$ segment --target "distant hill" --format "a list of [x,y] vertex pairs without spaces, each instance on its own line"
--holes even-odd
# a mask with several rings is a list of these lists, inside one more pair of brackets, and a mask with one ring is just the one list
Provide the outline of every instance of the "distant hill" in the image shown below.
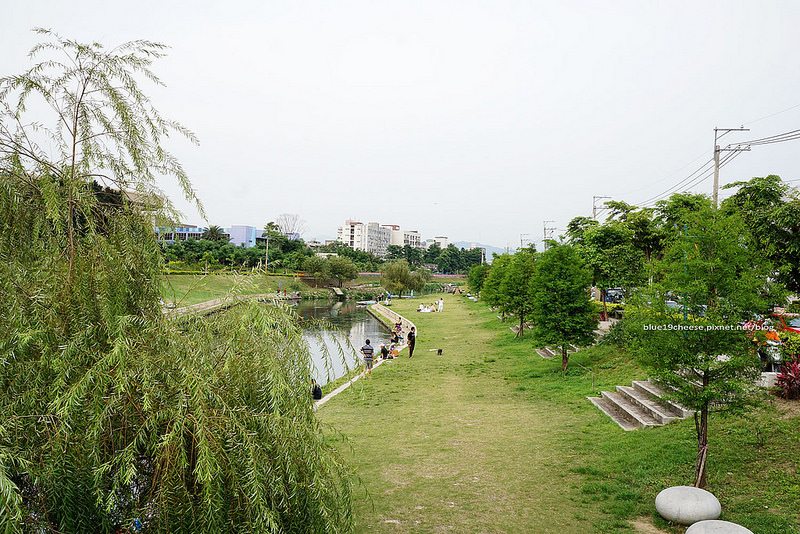
[[[486,251],[486,258],[488,262],[491,262],[493,252],[499,255],[506,252],[505,248],[496,247],[479,243],[470,242],[462,241],[454,242],[453,245],[460,249],[462,248],[467,249],[472,247],[473,245],[480,248],[484,248]],[[514,253],[514,250],[510,251]]]

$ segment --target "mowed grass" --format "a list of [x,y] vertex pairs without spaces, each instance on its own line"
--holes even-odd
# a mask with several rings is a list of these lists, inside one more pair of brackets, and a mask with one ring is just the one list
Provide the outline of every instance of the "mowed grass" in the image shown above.
[[[643,518],[648,527],[665,532],[683,532],[685,528],[670,526],[655,514],[654,497],[662,488],[691,483],[696,444],[692,419],[652,429],[624,432],[585,398],[647,375],[620,349],[596,346],[572,356],[568,372],[560,372],[560,361],[541,359],[533,350],[536,341],[529,336],[518,340],[483,304],[446,294],[443,314],[415,314],[419,299],[394,301],[392,308],[417,323],[420,333],[414,358],[390,361],[321,408],[318,416],[332,428],[328,438],[349,459],[362,483],[356,494],[357,532],[417,533],[430,532],[519,532],[546,533],[634,531],[631,520]],[[800,490],[800,417],[783,403],[773,402],[744,416],[713,416],[710,427],[709,488],[723,504],[723,519],[740,523],[758,533],[798,533]],[[429,349],[444,349],[440,357]]]
[[173,302],[179,307],[192,305],[224,297],[234,290],[239,294],[245,295],[254,294],[264,294],[276,292],[281,288],[290,291],[306,291],[312,289],[303,282],[292,277],[268,276],[257,273],[243,275],[223,274],[196,275],[192,274],[166,275],[162,292],[162,296],[165,302]]
[[[383,364],[369,379],[360,381],[321,409],[318,416],[348,437],[349,443],[331,433],[331,439],[348,455],[363,483],[355,503],[359,532],[589,532],[603,514],[595,507],[576,506],[583,476],[570,470],[574,453],[560,436],[572,433],[571,407],[531,402],[503,378],[511,355],[492,343],[497,332],[479,326],[487,319],[474,309],[469,309],[463,298],[446,295],[443,314],[414,314],[418,299],[393,302],[393,309],[409,317],[421,330],[413,360],[404,351],[400,359]],[[440,357],[431,349],[444,349]]]

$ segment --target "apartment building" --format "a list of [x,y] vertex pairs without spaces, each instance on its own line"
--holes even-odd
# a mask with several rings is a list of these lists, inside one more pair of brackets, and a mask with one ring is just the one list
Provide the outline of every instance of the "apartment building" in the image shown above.
[[363,223],[358,221],[347,220],[344,225],[337,228],[337,241],[341,242],[353,249],[369,252],[381,257],[386,255],[388,245],[392,244],[392,230],[383,226],[376,222]]
[[391,230],[391,245],[395,245],[403,247],[407,245],[417,249],[422,248],[422,244],[421,237],[418,231],[414,230],[410,231],[405,231],[401,229],[399,225],[382,225],[383,227]]

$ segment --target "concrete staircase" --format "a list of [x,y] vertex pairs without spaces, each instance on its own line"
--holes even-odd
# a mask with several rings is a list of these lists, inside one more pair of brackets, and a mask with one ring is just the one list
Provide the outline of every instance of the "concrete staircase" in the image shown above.
[[601,392],[601,397],[588,397],[589,400],[610,417],[625,430],[634,430],[640,428],[664,425],[676,419],[681,419],[691,416],[692,412],[673,402],[662,399],[665,394],[661,387],[649,381],[633,381],[632,386],[617,386],[616,392]]
[[[558,347],[545,346],[544,348],[535,349],[536,353],[543,358],[547,359],[552,358],[555,356],[561,356],[561,349]],[[570,344],[569,343],[567,353],[571,355],[580,349],[574,345]]]

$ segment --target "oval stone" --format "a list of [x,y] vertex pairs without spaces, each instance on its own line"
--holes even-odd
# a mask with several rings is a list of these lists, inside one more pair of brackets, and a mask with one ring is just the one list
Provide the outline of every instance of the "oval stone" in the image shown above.
[[753,534],[752,531],[740,525],[726,521],[718,520],[704,520],[693,524],[686,530],[686,534]]
[[721,513],[721,506],[717,498],[708,491],[690,486],[677,486],[662,490],[657,496],[655,502],[656,509],[664,519],[683,525],[690,525],[700,521],[717,519]]

